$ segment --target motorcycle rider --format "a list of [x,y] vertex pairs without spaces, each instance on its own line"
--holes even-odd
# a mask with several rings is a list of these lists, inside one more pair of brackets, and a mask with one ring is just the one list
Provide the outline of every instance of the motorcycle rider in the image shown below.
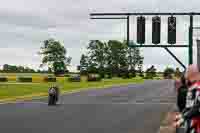
[[[186,81],[188,88],[186,100],[186,106],[184,110],[178,115],[176,116],[176,120],[177,120],[174,124],[174,126],[179,127],[186,121],[195,120],[196,123],[200,123],[200,73],[197,65],[193,64],[188,67],[188,70],[187,70],[185,75]],[[198,131],[195,132],[200,133],[200,129],[198,126]]]
[[49,100],[48,104],[51,105],[55,105],[58,100],[59,94],[59,89],[57,85],[52,85],[49,89]]
[[56,101],[57,103],[59,99],[60,90],[59,92],[59,87],[56,85],[54,86],[56,94],[56,99],[55,97]]

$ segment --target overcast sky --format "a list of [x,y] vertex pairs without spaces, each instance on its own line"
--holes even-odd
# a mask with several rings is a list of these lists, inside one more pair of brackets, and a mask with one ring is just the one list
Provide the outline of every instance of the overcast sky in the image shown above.
[[[72,58],[72,68],[76,68],[79,63],[80,55],[85,52],[85,48],[91,39],[100,39],[104,40],[115,39],[122,40],[126,38],[125,20],[89,20],[89,13],[94,12],[192,12],[200,12],[199,6],[200,2],[199,0],[165,0],[167,1],[159,0],[7,0],[5,1],[1,0],[0,9],[0,66],[6,63],[11,64],[23,65],[37,68],[41,62],[41,58],[37,54],[42,44],[42,41],[51,37],[55,38],[63,43],[67,49],[68,53]],[[141,50],[145,58],[144,62],[145,64],[144,68],[145,68],[152,64],[161,70],[167,65],[175,67],[179,66],[164,49],[158,49],[146,48]],[[178,44],[187,44],[188,40],[188,17],[177,17],[177,40]],[[186,65],[188,62],[187,49],[183,48],[179,48],[175,49],[171,49]],[[166,17],[162,17],[162,35],[161,40],[162,44],[165,44],[167,39],[167,25]],[[131,40],[136,40],[136,18],[131,17]],[[147,19],[147,39],[146,44],[151,44],[151,15]],[[198,21],[200,21],[200,17],[195,17],[195,25],[198,25]],[[200,36],[200,31],[194,34]],[[194,56],[194,60],[196,63],[196,56]],[[194,44],[194,51],[196,47]]]

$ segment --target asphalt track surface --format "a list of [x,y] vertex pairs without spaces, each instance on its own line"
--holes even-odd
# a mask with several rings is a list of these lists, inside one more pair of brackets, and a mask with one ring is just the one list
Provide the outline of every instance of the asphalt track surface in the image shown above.
[[171,109],[175,102],[175,95],[173,87],[173,82],[169,80],[164,81],[147,81],[143,84],[139,84],[116,87],[100,90],[92,90],[75,93],[73,94],[63,95],[60,100],[60,104],[56,106],[47,106],[47,99],[36,100],[27,102],[12,104],[0,104],[0,132],[3,133],[147,133],[157,133],[161,122],[165,116],[167,112]]

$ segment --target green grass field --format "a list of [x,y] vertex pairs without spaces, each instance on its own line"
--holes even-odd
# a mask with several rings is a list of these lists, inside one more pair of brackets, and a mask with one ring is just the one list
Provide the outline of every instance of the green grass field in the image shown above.
[[[15,81],[16,75],[17,74],[9,74],[5,75],[9,78],[9,82],[1,83],[0,84],[0,101],[9,100],[13,101],[14,100],[26,99],[30,99],[33,97],[42,96],[46,96],[48,91],[49,86],[56,84],[61,88],[61,92],[67,92],[76,91],[93,88],[105,88],[109,86],[129,84],[136,83],[141,83],[144,81],[143,79],[138,77],[131,79],[125,79],[117,78],[109,79],[105,79],[99,82],[88,82],[87,83],[86,78],[83,77],[81,82],[69,82],[66,77],[64,78],[57,78],[57,82],[55,83],[51,83],[39,82],[39,80],[45,75],[41,74],[32,74],[31,76],[36,79],[37,79],[38,82],[28,83],[18,83]],[[0,74],[0,75],[4,75],[2,74]]]

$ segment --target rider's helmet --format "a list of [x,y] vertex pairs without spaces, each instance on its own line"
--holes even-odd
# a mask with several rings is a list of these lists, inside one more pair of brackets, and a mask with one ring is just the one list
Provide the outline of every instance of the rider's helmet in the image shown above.
[[200,74],[199,70],[198,65],[194,64],[191,65],[190,64],[186,71],[185,76],[185,77],[187,84],[190,84],[188,85],[192,84],[192,83],[200,80]]
[[50,85],[49,92],[49,94],[55,94],[56,93],[55,86],[54,85]]

